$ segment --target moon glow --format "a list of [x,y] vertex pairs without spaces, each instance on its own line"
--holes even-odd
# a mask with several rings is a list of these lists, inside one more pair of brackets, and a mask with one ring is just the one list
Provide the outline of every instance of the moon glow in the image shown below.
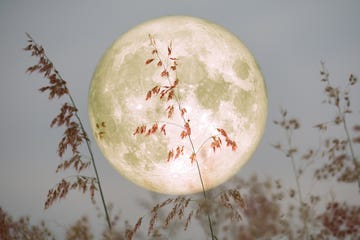
[[[91,128],[97,143],[104,156],[118,172],[134,183],[149,190],[167,194],[188,194],[202,191],[202,187],[197,166],[199,166],[204,186],[207,190],[222,184],[235,174],[250,159],[262,137],[267,115],[267,99],[265,83],[254,57],[238,38],[222,27],[201,19],[182,16],[171,16],[149,21],[135,27],[116,40],[107,50],[97,65],[89,90],[88,109]],[[146,101],[147,93],[156,86],[170,87],[173,79],[179,79],[178,84],[174,90],[174,97],[169,100],[154,95]],[[166,135],[159,130],[147,136],[134,133],[138,126],[145,126],[149,129],[155,124],[166,125]],[[227,145],[227,141],[217,129],[224,129],[237,146],[236,151]],[[185,127],[184,122],[189,120],[192,135],[181,138],[180,136]],[[212,136],[221,138],[222,144],[215,152],[212,147]],[[182,146],[182,151],[177,158],[169,159],[169,151]],[[170,104],[174,106],[172,117],[168,118]],[[156,54],[150,39],[149,34],[154,39]],[[190,160],[193,153],[196,153],[196,162]],[[186,109],[186,113],[181,114],[180,108]],[[170,69],[176,60],[176,69]],[[168,73],[168,78],[163,73],[165,69]],[[150,58],[153,62],[145,64]]]

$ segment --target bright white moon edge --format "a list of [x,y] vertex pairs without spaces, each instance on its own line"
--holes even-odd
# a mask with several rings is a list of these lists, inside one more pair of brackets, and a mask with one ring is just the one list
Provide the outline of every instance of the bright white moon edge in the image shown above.
[[[249,160],[256,148],[263,134],[267,112],[267,98],[265,84],[261,73],[252,55],[239,39],[222,27],[197,18],[182,17],[166,17],[146,22],[134,28],[120,37],[105,53],[95,70],[89,92],[89,117],[92,130],[98,145],[107,160],[124,176],[136,184],[150,190],[167,194],[188,194],[198,192],[202,190],[197,166],[189,160],[194,147],[204,183],[207,190],[223,183],[236,174],[244,163]],[[171,42],[173,56],[179,59],[176,71],[170,71],[170,79],[178,78],[180,83],[175,90],[182,106],[187,109],[186,118],[190,120],[192,145],[187,138],[181,139],[180,133],[184,124],[180,114],[176,109],[172,118],[168,119],[165,109],[170,103],[154,97],[145,102],[146,93],[156,85],[166,85],[166,80],[160,76],[162,69],[154,64],[145,64],[145,60],[153,57],[148,33],[154,37],[159,54],[166,68],[170,63],[167,54],[167,48]],[[210,146],[210,137],[218,134],[216,128],[221,128],[226,130],[230,138],[236,141],[238,147],[235,152],[224,143],[215,153]],[[149,136],[133,135],[136,127],[145,124],[150,127],[156,122],[166,125],[167,136],[157,133]],[[175,160],[167,161],[168,150],[184,145],[184,154]]]

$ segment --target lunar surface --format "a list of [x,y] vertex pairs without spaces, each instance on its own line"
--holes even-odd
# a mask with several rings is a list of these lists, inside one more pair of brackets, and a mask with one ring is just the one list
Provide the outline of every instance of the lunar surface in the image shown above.
[[[267,113],[267,100],[266,89],[263,77],[253,56],[238,38],[222,27],[202,19],[182,16],[174,16],[151,20],[135,27],[120,37],[107,50],[99,62],[93,76],[89,91],[88,108],[91,127],[96,141],[104,156],[118,172],[134,183],[149,190],[166,194],[188,194],[202,191],[199,169],[206,190],[220,185],[236,174],[243,165],[250,159],[263,135]],[[161,90],[171,89],[173,97],[169,97],[170,90],[161,98]],[[222,129],[226,131],[228,139],[217,130]],[[222,142],[214,149],[214,139]],[[139,130],[140,126],[146,126],[142,134]],[[171,150],[176,156],[168,156]],[[169,119],[171,105],[173,109]]]

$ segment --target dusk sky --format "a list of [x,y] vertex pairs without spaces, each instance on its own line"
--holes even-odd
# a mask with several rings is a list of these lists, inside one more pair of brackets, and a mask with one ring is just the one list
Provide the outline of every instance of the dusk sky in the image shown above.
[[[36,74],[30,75],[25,73],[27,67],[37,62],[21,49],[27,45],[25,31],[43,46],[47,54],[66,81],[77,104],[87,132],[91,135],[87,110],[87,101],[89,85],[96,66],[103,53],[115,40],[134,26],[148,20],[169,15],[186,15],[205,19],[222,26],[240,38],[253,54],[261,69],[267,86],[269,103],[268,119],[264,136],[254,156],[237,174],[241,177],[247,177],[253,174],[283,179],[290,187],[295,185],[290,162],[271,146],[285,139],[282,131],[271,122],[280,118],[280,109],[284,108],[301,122],[302,130],[294,136],[303,151],[319,142],[317,131],[312,127],[321,122],[332,120],[335,116],[335,109],[322,103],[324,96],[320,73],[321,61],[325,62],[334,85],[341,85],[341,81],[347,81],[350,73],[360,77],[360,1],[300,1],[296,4],[292,1],[212,1],[208,0],[96,1],[20,1],[0,0],[0,74],[1,78],[0,97],[0,206],[6,211],[15,216],[29,215],[36,221],[43,219],[60,235],[80,216],[88,214],[95,229],[101,229],[106,223],[95,216],[100,212],[93,206],[88,197],[75,191],[49,209],[43,209],[47,191],[63,178],[74,173],[68,172],[54,173],[59,161],[56,150],[64,128],[49,128],[50,122],[58,113],[63,99],[49,102],[46,95],[36,90],[48,81]],[[120,210],[123,220],[128,219],[131,223],[146,213],[139,202],[151,198],[150,192],[133,184],[116,172],[102,155],[93,140],[92,145],[107,201],[113,203],[116,211]],[[322,194],[328,196],[331,186],[341,199],[353,200],[358,194],[357,186],[336,188],[334,183],[313,186],[313,179],[304,179],[302,187],[305,193],[323,190]],[[357,118],[352,123],[359,122],[360,94],[354,94],[352,100]],[[167,199],[166,195],[157,195],[161,199]],[[100,198],[96,198],[100,207]],[[87,173],[92,174],[91,168]]]

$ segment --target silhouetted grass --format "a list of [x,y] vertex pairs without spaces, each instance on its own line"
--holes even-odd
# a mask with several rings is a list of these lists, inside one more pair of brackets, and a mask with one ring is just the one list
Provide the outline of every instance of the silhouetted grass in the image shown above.
[[[360,206],[337,200],[335,195],[326,197],[304,192],[303,181],[305,176],[313,175],[315,181],[327,181],[334,179],[340,184],[356,184],[360,192],[360,164],[358,159],[360,139],[359,109],[352,109],[352,94],[357,91],[357,79],[353,74],[339,87],[335,87],[330,79],[330,74],[323,63],[320,73],[321,80],[324,84],[324,103],[329,105],[329,111],[334,110],[334,118],[324,123],[315,123],[313,128],[322,138],[320,145],[303,150],[304,146],[295,146],[294,132],[301,132],[301,123],[286,110],[280,111],[280,118],[273,123],[284,132],[284,141],[273,145],[275,149],[281,151],[291,164],[295,182],[295,186],[284,186],[281,179],[262,178],[255,175],[248,179],[236,177],[230,183],[231,187],[222,187],[196,195],[175,197],[146,203],[148,211],[133,224],[126,221],[121,226],[119,214],[113,214],[112,220],[105,204],[93,156],[90,163],[82,160],[79,148],[80,144],[86,143],[91,156],[92,156],[88,138],[78,114],[78,110],[70,93],[67,85],[46,55],[43,48],[28,35],[29,44],[25,49],[40,60],[37,64],[28,68],[28,72],[40,72],[50,83],[39,90],[49,92],[49,100],[67,95],[70,101],[61,106],[60,113],[52,121],[51,126],[62,126],[66,128],[58,147],[58,154],[61,159],[69,148],[73,157],[61,162],[57,168],[57,172],[73,168],[79,173],[72,181],[64,179],[48,192],[45,208],[49,207],[56,201],[65,197],[70,190],[78,190],[84,193],[90,193],[89,197],[93,199],[96,190],[100,189],[108,227],[102,234],[101,239],[171,239],[185,231],[196,221],[203,227],[205,233],[215,239],[231,240],[235,239],[360,239]],[[28,217],[14,219],[0,208],[0,239],[56,239],[43,221],[38,225],[31,225]],[[81,217],[65,231],[65,239],[100,239],[94,236],[87,217]],[[96,177],[82,176],[80,172],[91,165],[94,167]],[[339,129],[343,132],[335,137],[331,136],[332,128]],[[184,121],[185,137],[191,137],[185,125]],[[151,90],[151,95],[161,93]],[[178,151],[174,150],[172,158],[176,156]],[[207,228],[211,214],[210,225],[212,229]],[[352,127],[349,122],[356,122]]]

